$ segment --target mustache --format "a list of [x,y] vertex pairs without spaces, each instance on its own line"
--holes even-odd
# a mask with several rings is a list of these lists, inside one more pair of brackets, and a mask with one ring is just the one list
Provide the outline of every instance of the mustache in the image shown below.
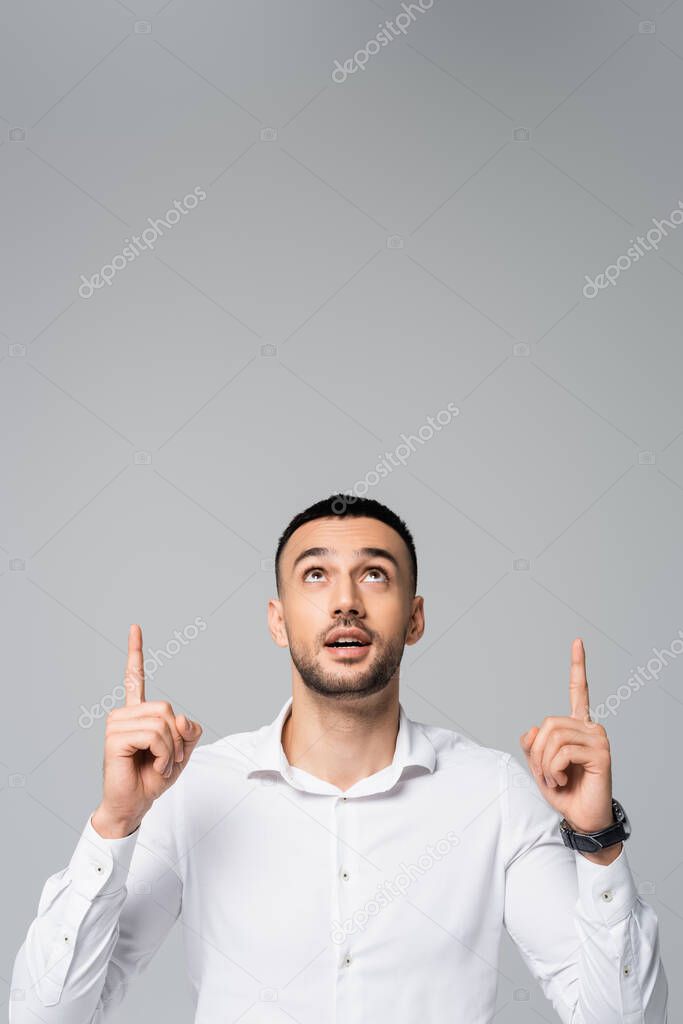
[[320,643],[324,646],[326,638],[332,630],[338,628],[347,629],[356,628],[362,631],[368,635],[371,641],[376,640],[376,634],[362,622],[354,618],[343,618],[334,622],[320,637]]

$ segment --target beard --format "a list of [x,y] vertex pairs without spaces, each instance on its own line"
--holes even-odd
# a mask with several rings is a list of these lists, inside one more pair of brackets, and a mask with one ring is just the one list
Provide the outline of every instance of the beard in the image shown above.
[[348,667],[341,671],[327,671],[307,652],[290,642],[290,656],[306,687],[318,694],[339,699],[350,695],[361,696],[368,696],[384,689],[394,676],[400,665],[405,647],[405,638],[397,638],[380,646],[377,638],[373,637],[373,647],[378,649],[371,664],[366,668],[351,671]]

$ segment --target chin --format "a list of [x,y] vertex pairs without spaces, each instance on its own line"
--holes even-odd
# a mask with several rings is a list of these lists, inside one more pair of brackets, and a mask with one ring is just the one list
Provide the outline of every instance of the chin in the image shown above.
[[391,677],[380,677],[355,674],[351,671],[333,676],[307,672],[303,674],[300,669],[300,674],[304,683],[308,689],[321,695],[335,699],[354,698],[360,698],[374,694],[384,689],[390,681]]

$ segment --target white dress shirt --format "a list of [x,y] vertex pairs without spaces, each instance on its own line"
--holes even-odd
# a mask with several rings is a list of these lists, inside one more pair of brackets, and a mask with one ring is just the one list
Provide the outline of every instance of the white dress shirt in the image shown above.
[[183,929],[186,966],[192,989],[196,1024],[470,1024],[489,1024],[494,1018],[497,991],[502,1003],[528,998],[526,971],[516,978],[498,970],[498,945],[505,927],[564,1024],[665,1024],[669,988],[661,960],[656,912],[637,894],[625,847],[610,865],[596,864],[563,845],[558,829],[560,817],[543,799],[527,769],[511,754],[482,746],[455,731],[411,721],[402,706],[393,763],[343,790],[287,763],[280,735],[292,702],[290,696],[272,724],[198,747],[177,782],[156,801],[135,832],[123,839],[102,839],[88,819],[68,866],[46,880],[36,915],[14,962],[10,1024],[100,1024],[123,999],[131,980],[145,968],[178,917]]

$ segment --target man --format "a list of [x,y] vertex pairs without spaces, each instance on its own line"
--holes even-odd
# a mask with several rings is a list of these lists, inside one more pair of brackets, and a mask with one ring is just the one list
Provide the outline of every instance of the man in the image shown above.
[[572,643],[569,714],[546,718],[520,739],[532,778],[513,755],[479,745],[459,733],[409,720],[399,700],[399,669],[405,645],[415,644],[424,632],[424,600],[418,594],[414,539],[402,519],[376,501],[334,494],[295,517],[279,539],[275,565],[278,598],[268,602],[269,628],[275,643],[291,652],[292,693],[272,724],[195,748],[202,729],[164,702],[145,700],[141,629],[130,627],[125,706],[112,711],[107,720],[102,801],[87,822],[68,867],[49,878],[14,968],[11,1024],[100,1024],[120,1004],[131,980],[146,966],[177,918],[181,919],[197,1024],[283,1022],[306,1024],[491,1024],[498,994],[510,1003],[520,982],[497,970],[498,943],[505,927],[564,1024],[665,1024],[669,989],[660,957],[656,913],[637,894],[624,845],[629,823],[611,793],[610,745],[603,726],[590,720],[583,645]]

